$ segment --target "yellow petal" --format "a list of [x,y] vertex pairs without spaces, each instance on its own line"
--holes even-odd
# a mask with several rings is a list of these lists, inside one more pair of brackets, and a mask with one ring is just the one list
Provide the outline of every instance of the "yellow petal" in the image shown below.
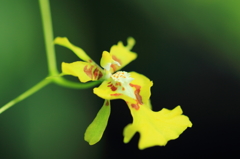
[[150,99],[148,101],[143,104],[147,107],[147,108],[152,109],[152,107]]
[[175,107],[173,110],[169,110],[164,108],[160,111],[158,112],[154,112],[148,108],[144,106],[142,106],[137,110],[129,106],[131,113],[133,117],[133,123],[126,126],[123,133],[124,137],[124,143],[128,143],[136,132],[139,132],[140,134],[139,144],[138,145],[139,149],[143,149],[154,146],[162,146],[166,145],[169,140],[172,140],[178,138],[181,133],[188,127],[192,127],[192,124],[188,117],[184,115],[182,115],[182,110],[180,106]]
[[62,65],[62,72],[67,75],[70,75],[78,77],[81,82],[86,82],[92,80],[98,80],[103,76],[103,72],[102,71],[98,66],[85,62],[81,61],[76,61],[78,62],[68,63],[63,62]]
[[130,50],[132,49],[135,44],[136,43],[134,38],[132,37],[128,37],[127,41],[127,45],[126,48]]
[[[112,62],[112,56],[106,51],[105,50],[102,54],[102,58],[101,59],[100,64],[103,68],[108,67],[110,67],[111,66],[109,64],[113,63]],[[109,65],[109,66],[106,66],[108,65]]]
[[88,142],[91,145],[93,145],[97,143],[101,139],[104,132],[106,128],[110,114],[110,101],[106,99],[102,107],[99,111],[97,115],[93,121],[88,127],[86,131],[84,136],[84,140]]
[[79,58],[87,62],[94,63],[90,57],[80,48],[70,43],[69,40],[65,37],[57,37],[56,39],[55,37],[54,43],[60,45],[61,45],[68,48],[74,52]]
[[112,65],[115,64],[118,66],[120,66],[120,65],[117,61],[113,60],[112,55],[106,51],[105,50],[102,54],[102,58],[101,59],[100,64],[105,70],[110,71]]
[[130,76],[135,80],[131,81],[130,86],[134,88],[135,90],[135,95],[138,100],[139,104],[142,104],[143,103],[149,106],[151,105],[149,99],[151,95],[151,93],[150,89],[153,84],[153,82],[151,81],[145,76],[136,72],[130,72]]
[[130,97],[119,91],[118,90],[117,88],[113,86],[109,80],[104,81],[99,87],[93,89],[94,94],[95,94],[104,99],[110,100],[117,99],[122,99],[129,102],[134,102],[132,103],[136,102],[136,100]]
[[125,66],[132,61],[136,59],[137,55],[137,54],[129,50],[134,46],[135,42],[135,41],[132,37],[128,38],[128,45],[126,46],[125,47],[121,41],[116,45],[113,45],[110,50],[110,54],[112,55],[113,60],[119,63],[120,65],[119,67],[117,64],[113,64],[111,65],[112,69],[112,72],[114,72],[121,69]]

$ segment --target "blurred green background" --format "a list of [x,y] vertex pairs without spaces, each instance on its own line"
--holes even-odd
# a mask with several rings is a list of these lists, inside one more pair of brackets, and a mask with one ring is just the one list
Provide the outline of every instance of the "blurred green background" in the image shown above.
[[[86,128],[102,105],[103,100],[92,93],[92,89],[82,90],[77,90],[65,88],[52,84],[44,88],[35,94],[0,115],[0,159],[73,159],[82,158],[86,159],[129,158],[174,158],[178,157],[193,158],[198,157],[202,158],[213,157],[217,155],[228,156],[239,156],[239,127],[240,63],[240,1],[226,0],[184,0],[174,1],[148,0],[117,1],[105,0],[99,1],[77,0],[62,1],[52,0],[50,4],[52,13],[54,36],[67,36],[72,43],[83,48],[95,61],[99,62],[103,50],[109,51],[110,47],[120,40],[126,43],[127,36],[133,36],[136,40],[136,46],[132,49],[139,54],[138,59],[125,67],[124,71],[136,71],[149,77],[154,83],[151,97],[154,110],[158,111],[164,107],[170,109],[180,104],[184,112],[193,121],[193,127],[187,130],[176,140],[170,141],[166,147],[154,147],[141,151],[137,150],[138,135],[128,144],[123,143],[122,129],[132,120],[126,104],[120,100],[112,101],[112,111],[107,129],[101,141],[94,146],[90,146],[82,139]],[[3,105],[31,87],[48,75],[41,19],[38,1],[26,0],[19,1],[9,0],[0,2],[0,68],[1,76],[0,91],[1,99],[0,104]],[[56,51],[59,69],[62,61],[71,62],[79,60],[70,50],[56,45]]]

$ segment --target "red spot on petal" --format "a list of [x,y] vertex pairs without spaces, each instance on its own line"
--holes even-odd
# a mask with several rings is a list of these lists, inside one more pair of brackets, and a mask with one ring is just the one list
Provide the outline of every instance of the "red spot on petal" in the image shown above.
[[117,87],[113,86],[111,88],[112,91],[116,91],[117,89]]
[[[117,62],[121,65],[122,63],[120,59],[119,59],[114,55],[112,55],[112,59]],[[116,70],[118,70],[119,66],[115,64],[111,64],[111,67],[115,73]]]
[[112,55],[112,59],[120,64],[121,64],[121,60],[119,59],[114,55]]
[[100,79],[103,75],[102,71],[98,68],[98,66],[91,65],[88,69],[88,65],[87,64],[84,68],[84,72],[86,73],[89,78],[90,76],[90,79],[95,80],[96,80]]
[[90,58],[89,62],[91,63],[92,61]]
[[123,94],[118,93],[114,93],[116,94],[110,94],[110,96],[119,96]]
[[117,65],[115,64],[111,64],[111,66],[110,66],[113,70],[114,73],[117,69]]
[[107,86],[110,87],[112,91],[116,91],[117,90],[117,86],[116,88],[113,84],[109,83],[111,84]]
[[107,100],[105,104],[107,106],[109,106],[109,101]]
[[137,104],[131,104],[131,107],[137,110],[139,110],[140,106]]
[[141,86],[132,84],[130,82],[130,86],[135,88],[135,89],[134,93],[138,102],[138,103],[142,105],[143,104],[142,99],[142,95],[141,97],[140,92]]
[[87,75],[88,76],[92,79],[93,79],[92,70],[94,67],[95,66],[90,66],[90,67],[89,69],[87,64],[84,68],[84,71]]
[[121,86],[121,83],[119,82],[116,83],[117,86]]
[[97,66],[93,72],[94,79],[98,80],[99,79],[103,76],[103,74],[98,68]]

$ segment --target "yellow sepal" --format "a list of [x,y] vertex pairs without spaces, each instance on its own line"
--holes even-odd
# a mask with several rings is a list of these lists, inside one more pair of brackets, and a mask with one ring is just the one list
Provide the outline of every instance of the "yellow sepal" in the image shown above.
[[137,110],[129,106],[133,119],[133,123],[126,126],[123,133],[124,137],[124,143],[128,143],[136,132],[140,132],[140,137],[138,146],[141,150],[149,147],[156,146],[162,146],[166,145],[169,140],[172,140],[178,138],[181,133],[188,127],[192,127],[192,124],[188,117],[184,115],[182,115],[182,110],[180,106],[175,107],[173,110],[169,110],[164,108],[160,111],[159,112],[155,112],[151,110],[146,106],[142,106]]
[[119,66],[116,64],[114,64],[110,67],[112,67],[112,72],[114,72],[121,69],[125,66],[132,61],[136,59],[137,55],[135,52],[130,51],[134,45],[135,44],[135,40],[131,37],[126,41],[128,42],[127,46],[124,46],[122,42],[120,40],[117,45],[113,45],[110,50],[110,54],[112,55],[113,60],[119,63],[121,65]]
[[56,39],[55,37],[54,43],[62,46],[66,47],[74,52],[78,57],[84,61],[89,62],[91,62],[89,63],[93,62],[91,58],[86,54],[84,50],[70,43],[70,41],[65,37],[57,37]]
[[102,71],[98,66],[90,64],[91,63],[80,61],[75,61],[77,62],[69,63],[62,62],[62,70],[63,74],[68,75],[70,75],[78,77],[80,81],[85,83],[86,82],[92,80],[98,80],[103,76],[103,72]]

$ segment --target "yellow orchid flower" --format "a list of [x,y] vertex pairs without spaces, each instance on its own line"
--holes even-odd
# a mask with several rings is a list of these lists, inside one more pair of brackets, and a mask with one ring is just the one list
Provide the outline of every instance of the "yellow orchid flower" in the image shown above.
[[133,123],[126,126],[123,133],[124,137],[124,143],[128,143],[136,132],[140,133],[139,149],[144,149],[153,146],[164,146],[170,140],[176,139],[186,128],[193,126],[187,116],[183,115],[180,106],[178,106],[172,110],[170,110],[163,108],[161,111],[157,112],[152,111],[150,101],[151,92],[150,89],[154,83],[143,75],[135,72],[118,71],[136,58],[137,54],[131,51],[131,50],[135,43],[134,38],[128,38],[127,42],[129,43],[125,47],[122,42],[118,42],[118,44],[111,47],[110,52],[104,51],[100,62],[101,67],[96,64],[82,49],[70,43],[67,38],[57,37],[54,42],[55,43],[66,47],[72,50],[83,61],[79,61],[71,63],[62,63],[62,72],[66,75],[72,75],[78,77],[81,82],[93,81],[98,80],[102,80],[102,84],[98,87],[93,89],[94,93],[105,100],[102,107],[93,121],[86,130],[84,139],[91,145],[95,144],[101,139],[107,124],[110,113],[110,100],[117,99],[121,99],[125,100],[129,108],[133,118]]

